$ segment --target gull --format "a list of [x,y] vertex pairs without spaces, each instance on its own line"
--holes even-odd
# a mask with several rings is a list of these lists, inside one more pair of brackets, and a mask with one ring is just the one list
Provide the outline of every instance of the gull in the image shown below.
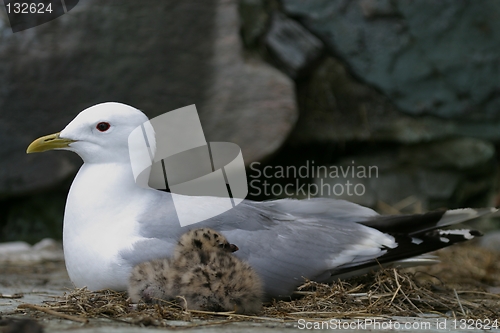
[[[435,263],[436,259],[423,254],[478,236],[479,232],[467,229],[451,230],[442,228],[495,212],[494,208],[473,209],[469,208],[412,215],[383,216],[371,209],[347,201],[324,198],[306,200],[285,199],[261,202],[245,200],[232,209],[197,224],[197,227],[209,227],[223,233],[242,249],[234,254],[249,263],[261,277],[266,297],[287,298],[305,279],[326,282],[361,274],[385,265],[407,266]],[[95,105],[80,112],[61,132],[39,138],[32,142],[27,149],[27,153],[41,152],[49,150],[67,150],[77,153],[84,162],[74,179],[68,194],[64,215],[63,236],[64,258],[69,277],[76,287],[86,287],[90,290],[110,289],[126,290],[132,268],[139,263],[172,255],[178,238],[189,229],[180,225],[175,209],[171,193],[138,186],[134,178],[128,150],[128,137],[133,130],[149,120],[145,114],[133,107],[120,103],[108,102]],[[191,196],[179,196],[175,203],[189,207],[192,215],[200,221],[225,198],[209,197],[197,198],[195,206]]]
[[229,243],[223,235],[209,228],[201,228],[188,231],[182,235],[172,257],[144,262],[134,267],[129,280],[128,292],[132,302],[137,303],[142,300],[148,303],[159,303],[163,300],[173,300],[178,297],[184,307],[189,309],[213,311],[234,311],[238,313],[256,314],[260,311],[262,304],[262,285],[259,277],[249,265],[231,254],[239,248]]

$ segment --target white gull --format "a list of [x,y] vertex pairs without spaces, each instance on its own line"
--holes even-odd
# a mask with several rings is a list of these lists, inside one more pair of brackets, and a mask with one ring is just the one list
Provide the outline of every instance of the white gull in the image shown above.
[[[322,282],[363,273],[382,264],[413,265],[435,263],[434,259],[420,255],[473,237],[479,233],[470,230],[442,231],[437,229],[491,213],[496,209],[463,209],[402,216],[381,216],[371,209],[342,200],[317,198],[309,200],[295,200],[287,199],[264,202],[244,201],[231,210],[197,224],[196,228],[209,227],[222,232],[239,247],[238,256],[248,262],[262,278],[267,296],[287,297],[305,278]],[[85,161],[73,182],[66,203],[63,238],[65,262],[70,278],[77,288],[86,286],[91,290],[105,289],[126,290],[131,269],[138,263],[172,255],[178,237],[191,228],[180,226],[170,193],[139,187],[134,180],[128,149],[129,133],[149,119],[140,111],[125,104],[109,102],[96,105],[84,110],[60,132],[37,139],[28,148],[28,153],[57,149],[73,151]],[[205,211],[217,206],[222,198],[208,198],[191,209],[193,216],[206,216]],[[186,205],[191,205],[192,197],[181,196]]]

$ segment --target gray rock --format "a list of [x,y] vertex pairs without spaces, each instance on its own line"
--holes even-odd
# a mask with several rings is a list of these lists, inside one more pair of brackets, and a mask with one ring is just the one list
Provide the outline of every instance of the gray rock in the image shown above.
[[346,1],[341,0],[317,1],[283,0],[283,8],[288,14],[298,18],[314,33],[322,37],[329,49],[335,51],[356,75],[383,92],[404,112],[414,115],[430,114],[445,118],[484,119],[500,119],[499,73],[500,67],[500,22],[497,18],[500,13],[500,3],[494,0],[484,1],[406,1],[368,0]]
[[312,67],[322,54],[323,48],[323,43],[316,37],[295,21],[286,17],[283,13],[274,13],[269,30],[265,38],[265,45],[274,58],[277,63],[278,67],[282,68],[290,77],[295,78],[305,75],[308,69]]
[[[475,139],[462,138],[440,142],[431,142],[424,144],[395,146],[391,149],[379,147],[377,151],[343,158],[336,164],[327,166],[327,169],[354,167],[356,172],[346,172],[338,177],[333,173],[317,176],[314,182],[319,188],[328,183],[318,195],[344,199],[382,210],[387,213],[404,212],[407,206],[418,204],[418,212],[440,208],[453,208],[473,206],[488,206],[495,186],[494,180],[497,173],[494,163],[494,150],[491,144]],[[351,184],[351,196],[347,191],[347,181]],[[353,191],[357,184],[359,194]],[[330,190],[337,185],[337,191]],[[363,169],[367,171],[359,173]]]
[[27,243],[18,241],[14,242],[0,243],[0,263],[4,265],[10,263],[14,263],[18,265],[29,265],[49,261],[63,261],[64,257],[61,244],[52,239],[46,238],[32,246]]
[[207,141],[228,141],[238,144],[242,149],[244,159],[246,164],[264,159],[278,150],[285,141],[295,124],[298,116],[293,83],[287,76],[271,66],[256,58],[250,57],[244,58],[242,43],[238,34],[239,23],[236,4],[220,0],[216,12],[215,40],[213,56],[209,64],[213,70],[212,85],[207,89],[206,98],[203,105],[206,111],[200,113],[200,118],[202,122]]
[[411,117],[401,113],[387,98],[373,88],[362,84],[350,74],[342,63],[332,57],[328,57],[313,71],[308,79],[298,83],[297,89],[299,108],[303,111],[295,129],[290,138],[291,142],[295,144],[305,144],[321,142],[382,141],[412,143],[442,138],[447,136],[455,131],[455,126],[452,122],[446,123],[429,117],[417,118]]
[[477,169],[487,164],[492,160],[495,155],[495,148],[491,143],[476,139],[470,138],[451,139],[450,140],[438,141],[432,143],[415,145],[410,149],[402,151],[400,155],[401,162],[413,163],[420,166],[438,169],[452,169],[456,170]]
[[459,136],[476,138],[500,142],[500,121],[474,121],[443,119],[431,116],[412,117],[403,113],[385,96],[375,89],[363,84],[353,77],[341,62],[332,57],[328,57],[314,70],[306,80],[298,82],[297,96],[301,113],[300,119],[290,138],[290,142],[301,145],[322,142],[348,142],[352,141],[371,142],[398,142],[407,144],[430,141]]
[[[61,176],[64,159],[62,154],[45,154],[34,157],[25,155],[26,146],[34,139],[41,135],[59,131],[81,110],[96,103],[107,101],[119,101],[133,105],[143,110],[151,117],[187,104],[202,103],[204,90],[210,77],[210,68],[205,60],[211,57],[210,46],[213,40],[214,1],[205,1],[196,10],[190,1],[182,2],[175,6],[170,2],[155,3],[156,10],[151,10],[152,3],[97,1],[81,2],[68,14],[38,27],[13,34],[6,26],[0,32],[0,103],[1,109],[0,122],[11,132],[15,131],[17,135],[16,145],[13,150],[5,144],[5,136],[0,137],[0,155],[5,156],[2,160],[23,177],[23,186],[0,189],[7,195],[18,195],[39,189],[40,185],[47,186],[58,184],[67,172]],[[15,174],[3,174],[0,184],[11,182]],[[191,27],[180,32],[182,25]],[[204,13],[203,18],[198,15],[200,8]],[[202,39],[198,31],[204,31]],[[73,163],[73,169],[79,164]]]
[[[500,142],[500,83],[498,79],[500,58],[492,56],[500,51],[498,30],[489,31],[500,24],[494,18],[500,14],[500,6],[490,0],[479,3],[445,1],[438,3],[432,1],[344,0],[317,1],[283,0],[280,8],[269,9],[269,1],[239,0],[253,5],[253,11],[272,19],[261,46],[278,59],[277,68],[289,68],[300,61],[286,58],[290,54],[305,60],[302,38],[291,38],[295,34],[287,30],[295,21],[297,27],[304,28],[321,40],[328,54],[318,65],[307,68],[296,82],[300,117],[288,141],[288,149],[299,148],[303,151],[313,147],[339,147],[337,153],[354,156],[357,164],[379,166],[379,177],[365,179],[316,177],[312,184],[327,191],[321,195],[341,198],[371,206],[384,202],[388,209],[398,210],[409,202],[419,202],[421,210],[444,207],[485,206],[491,203],[495,174],[494,146],[485,140]],[[327,192],[328,187],[346,185],[347,181],[361,185],[367,190],[362,196]],[[245,29],[262,31],[262,20],[253,25],[246,19]],[[340,158],[339,165],[348,164],[353,157]],[[257,37],[250,48],[259,49]],[[290,76],[296,77],[293,70],[285,70]]]

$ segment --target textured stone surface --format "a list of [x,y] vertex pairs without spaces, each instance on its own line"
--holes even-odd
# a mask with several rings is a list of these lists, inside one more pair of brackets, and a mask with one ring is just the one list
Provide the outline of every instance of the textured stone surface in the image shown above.
[[[324,192],[322,196],[344,199],[376,208],[380,207],[380,201],[393,207],[397,207],[400,202],[407,200],[418,202],[421,210],[429,210],[447,207],[452,208],[491,205],[488,201],[494,190],[495,185],[493,181],[496,173],[494,162],[495,155],[493,145],[480,140],[463,138],[407,146],[403,145],[389,149],[380,147],[376,153],[363,154],[345,158],[333,165],[339,167],[354,166],[356,173],[346,172],[346,176],[334,177],[319,177],[314,180],[315,184],[329,183],[332,188],[336,184],[340,184],[336,191]],[[358,173],[360,166],[366,170],[372,167],[372,172]],[[351,196],[347,192],[347,180],[351,185]],[[359,185],[357,193],[353,190]],[[341,188],[344,192],[339,195]]]
[[64,257],[61,244],[50,238],[46,238],[31,246],[27,243],[19,241],[14,242],[0,243],[0,265],[10,264],[25,265],[31,265],[37,263],[42,263],[48,261],[63,261]]
[[416,119],[400,113],[390,100],[371,87],[362,84],[352,77],[341,62],[329,56],[306,80],[298,83],[297,89],[299,108],[302,110],[299,121],[291,137],[292,142],[303,144],[310,142],[341,142],[374,140],[375,141],[389,141],[409,143],[424,141],[440,138],[450,134],[455,127],[451,124],[440,124],[429,117],[421,119]]
[[331,50],[345,61],[356,75],[377,88],[387,96],[404,112],[415,115],[428,114],[445,118],[500,119],[500,83],[498,79],[500,72],[500,20],[500,3],[494,0],[484,1],[435,1],[431,0],[419,1],[358,0],[354,1],[332,0],[282,0],[284,11],[297,18],[313,32],[321,36]]
[[488,166],[488,162],[492,161],[495,155],[495,150],[492,144],[481,140],[469,138],[463,138],[451,140],[437,141],[430,144],[421,144],[413,146],[411,149],[405,150],[400,153],[400,160],[404,163],[413,163],[420,166],[438,169],[474,170],[479,172],[481,168]]
[[[157,10],[150,10],[150,4],[127,1],[120,2],[91,0],[80,3],[68,14],[38,27],[13,34],[8,27],[4,26],[0,35],[0,109],[0,122],[17,136],[15,146],[6,151],[4,131],[0,136],[2,163],[9,165],[7,169],[19,174],[21,184],[14,188],[0,190],[11,194],[18,194],[39,188],[40,181],[45,186],[57,184],[63,177],[61,169],[63,154],[54,153],[30,156],[25,155],[26,146],[34,139],[41,135],[59,131],[81,110],[96,103],[107,101],[119,101],[136,106],[152,116],[189,104],[202,103],[204,89],[210,76],[210,69],[205,59],[210,59],[213,40],[213,28],[215,1],[210,0],[199,4],[200,8],[195,8],[193,1],[155,3]],[[6,174],[0,183],[9,182],[14,175]],[[191,29],[183,29],[181,35],[179,28],[190,25]],[[199,31],[204,31],[203,39],[199,37]],[[198,10],[204,10],[200,16]],[[191,76],[191,80],[182,79]]]
[[[267,38],[275,32],[275,21],[296,22],[323,42],[327,54],[295,80],[300,114],[298,122],[280,156],[268,165],[304,165],[308,159],[329,166],[346,166],[353,160],[364,165],[376,165],[380,176],[367,179],[347,175],[341,178],[317,177],[312,180],[311,196],[316,189],[324,189],[321,195],[345,199],[393,213],[409,203],[417,210],[450,207],[492,205],[496,175],[494,143],[500,143],[500,58],[496,56],[500,50],[499,22],[500,6],[498,2],[487,0],[480,2],[461,1],[321,0],[281,0],[281,7],[271,7],[272,1],[240,0],[240,3],[252,4],[252,13],[260,13],[260,21],[244,20],[243,32],[259,31],[260,37],[267,18],[268,26],[264,39],[254,38],[246,45],[253,51],[257,50],[266,59],[274,59],[275,66],[283,68],[275,55],[286,58],[288,51],[301,49],[300,38],[282,38],[280,46],[272,49]],[[362,185],[365,191],[361,196],[346,193],[347,183]],[[268,183],[283,186],[294,180],[274,179]],[[293,77],[293,71],[284,71]],[[334,186],[338,193],[331,193]]]
[[363,84],[353,77],[341,62],[332,57],[327,57],[315,70],[311,72],[308,78],[297,83],[297,98],[301,112],[299,121],[290,138],[292,143],[303,144],[322,142],[345,142],[356,141],[412,143],[425,142],[456,136],[473,137],[500,142],[500,121],[488,121],[452,119],[443,119],[432,116],[426,116],[414,117],[400,112],[391,100],[372,87]]
[[238,35],[237,2],[212,0],[202,1],[100,1],[89,0],[80,2],[69,14],[35,28],[12,34],[3,16],[0,35],[0,196],[20,195],[56,185],[75,171],[80,162],[66,153],[25,154],[27,145],[39,136],[61,130],[80,111],[94,104],[107,101],[120,101],[141,109],[150,117],[187,105],[196,104],[209,141],[230,141],[240,144],[246,161],[264,158],[280,147],[294,123],[296,117],[292,81],[277,70],[256,60],[249,64],[244,61]]
[[238,144],[242,149],[244,159],[246,164],[263,159],[271,155],[281,147],[294,126],[298,116],[293,83],[289,78],[278,70],[256,58],[244,58],[242,45],[238,32],[239,23],[236,3],[232,1],[226,1],[220,0],[216,10],[215,41],[213,48],[213,57],[209,65],[213,69],[211,85],[207,90],[206,97],[203,104],[206,111],[200,112],[200,118],[202,122],[207,141],[228,141]]
[[319,58],[322,54],[323,48],[323,43],[307,30],[295,21],[286,17],[283,13],[274,13],[271,20],[271,24],[265,38],[265,44],[270,53],[272,54],[279,67],[283,69],[291,78],[298,78],[302,75],[305,75],[307,71]]

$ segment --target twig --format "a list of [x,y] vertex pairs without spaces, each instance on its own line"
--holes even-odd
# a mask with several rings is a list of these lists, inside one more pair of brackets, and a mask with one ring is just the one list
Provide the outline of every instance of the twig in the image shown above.
[[478,291],[455,291],[455,293],[462,294],[470,293],[473,294],[479,294],[493,297],[500,298],[500,295],[490,293],[486,292]]
[[394,271],[394,275],[397,286],[397,288],[392,297],[389,303],[389,306],[391,306],[398,293],[401,289],[401,286],[398,280],[397,274],[395,268]]
[[407,301],[420,313],[422,314],[423,312],[410,300],[403,290],[401,290],[401,292],[404,296]]
[[455,288],[453,289],[454,291],[454,293],[459,305],[462,312],[465,317],[466,315],[466,314],[463,307],[458,295],[458,294]]
[[[328,311],[301,311],[299,312],[291,312],[286,314],[289,315],[307,315],[311,314],[318,315],[336,315],[340,314],[338,312]],[[361,314],[365,312],[357,311],[350,311],[352,312],[348,312],[342,313],[342,316],[345,316],[349,314]]]
[[315,292],[305,291],[294,291],[293,294],[300,295],[311,295],[315,294]]
[[273,321],[282,322],[282,320],[280,319],[264,317],[253,316],[238,314],[234,313],[233,311],[229,312],[214,312],[210,311],[194,310],[187,310],[188,312],[193,313],[201,314],[216,315],[232,317],[237,317],[241,318],[265,320],[269,321]]
[[87,323],[88,319],[80,317],[69,315],[55,311],[45,307],[39,306],[32,304],[25,303],[18,306],[18,309],[25,309],[27,308],[36,310],[62,318],[69,320],[83,323]]
[[[344,291],[345,293],[349,295],[353,295],[354,296],[356,291],[357,291],[365,287],[365,285],[363,284],[361,284],[357,286],[348,291]],[[364,294],[366,294],[365,292]]]
[[353,294],[349,295],[352,296],[359,300],[360,300],[378,299],[388,297],[394,294],[392,293],[384,293],[372,295],[367,294],[369,293],[364,293],[364,296],[361,292],[360,294]]
[[[423,313],[408,297],[405,292],[402,289],[400,290],[402,294],[405,298],[419,313]],[[399,283],[397,277],[397,270],[395,269],[393,269],[395,275],[396,281],[399,287]]]

